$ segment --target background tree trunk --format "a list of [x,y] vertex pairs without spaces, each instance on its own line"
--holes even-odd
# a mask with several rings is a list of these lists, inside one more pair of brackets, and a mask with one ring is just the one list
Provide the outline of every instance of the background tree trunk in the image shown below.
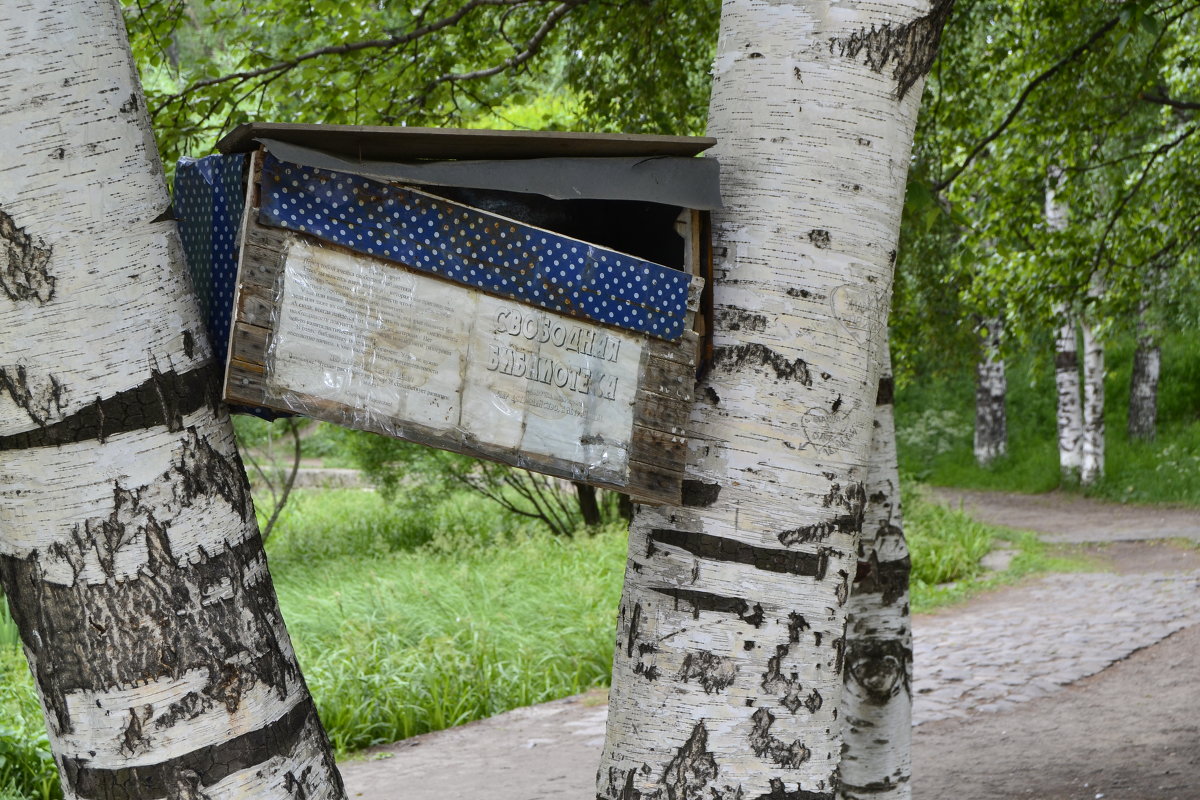
[[1147,319],[1149,307],[1148,301],[1144,299],[1139,304],[1137,328],[1138,335],[1131,376],[1128,418],[1128,434],[1131,439],[1154,440],[1156,433],[1158,384],[1161,365],[1161,352]]
[[867,502],[855,580],[847,607],[846,650],[841,715],[843,742],[838,800],[906,800],[911,797],[912,669],[912,641],[909,608],[909,579],[911,564],[903,531],[893,409],[893,387],[890,358],[885,352],[884,370],[879,382],[867,486]]
[[1007,452],[1007,434],[1006,403],[1007,385],[1004,359],[1001,353],[1002,321],[998,318],[987,318],[981,323],[982,352],[976,368],[976,400],[974,454],[978,465],[985,467]]
[[116,0],[38,0],[0,5],[0,138],[0,249],[6,269],[0,271],[0,332],[0,576],[41,694],[52,746],[68,798],[215,800],[234,797],[341,798],[345,794],[280,616],[229,421],[216,402],[216,370],[184,273],[176,226],[163,218],[169,202]]
[[1084,324],[1082,330],[1084,353],[1083,376],[1084,387],[1083,398],[1083,421],[1082,456],[1080,478],[1081,484],[1087,486],[1095,483],[1104,475],[1105,441],[1104,400],[1104,385],[1105,371],[1103,342],[1098,338],[1094,325]]
[[1058,329],[1055,341],[1055,375],[1057,398],[1057,425],[1059,458],[1063,482],[1071,486],[1079,481],[1082,464],[1083,422],[1081,399],[1076,326],[1074,320],[1064,309],[1060,309],[1059,316],[1064,322]]
[[724,1],[708,132],[719,140],[725,210],[715,215],[715,346],[711,371],[701,380],[690,424],[688,474],[682,508],[640,507],[631,528],[628,565],[619,617],[607,739],[598,776],[598,797],[614,800],[833,799],[837,778],[846,608],[863,520],[866,470],[897,238],[922,77],[932,62],[950,3],[917,1],[869,5],[828,2],[764,3],[759,0]]

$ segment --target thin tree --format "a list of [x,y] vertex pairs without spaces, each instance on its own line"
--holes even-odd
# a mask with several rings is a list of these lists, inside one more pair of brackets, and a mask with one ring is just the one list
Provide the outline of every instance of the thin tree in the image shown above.
[[631,526],[628,566],[619,617],[607,737],[598,777],[598,797],[652,800],[834,798],[841,746],[838,719],[845,652],[845,621],[866,502],[865,482],[905,181],[924,75],[934,59],[951,3],[919,1],[869,5],[827,2],[765,3],[758,0],[724,0],[708,131],[718,139],[726,209],[714,216],[716,329],[712,367],[700,383],[691,419],[688,479],[681,507],[641,508]]
[[181,249],[143,100],[116,0],[31,0],[0,5],[0,136],[0,253],[4,267],[0,305],[0,577],[42,698],[50,740],[68,798],[211,800],[239,797],[343,798],[343,789],[278,608],[229,420],[217,399],[213,358],[182,267]]

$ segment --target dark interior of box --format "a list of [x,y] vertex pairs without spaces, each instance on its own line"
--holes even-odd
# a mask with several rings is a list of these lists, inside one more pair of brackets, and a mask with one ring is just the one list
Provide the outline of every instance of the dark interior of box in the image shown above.
[[449,200],[532,225],[675,269],[686,271],[684,241],[674,226],[682,208],[675,206],[630,200],[557,200],[534,194],[438,186],[422,186],[422,190]]

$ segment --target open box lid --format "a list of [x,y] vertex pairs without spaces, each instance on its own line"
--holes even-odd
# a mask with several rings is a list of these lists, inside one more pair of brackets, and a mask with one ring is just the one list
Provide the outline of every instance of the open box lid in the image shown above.
[[257,148],[256,140],[265,138],[361,160],[400,161],[419,159],[522,159],[552,157],[689,157],[697,155],[717,143],[713,138],[604,133],[360,126],[253,122],[241,124],[218,142],[217,149],[223,153],[248,152]]
[[721,208],[719,165],[716,159],[693,157],[716,143],[711,138],[617,134],[304,125],[276,123],[251,123],[239,126],[217,145],[223,153],[248,152],[262,145],[283,161],[318,169],[352,173],[386,182],[542,195],[557,200],[624,200],[648,202],[700,210]]

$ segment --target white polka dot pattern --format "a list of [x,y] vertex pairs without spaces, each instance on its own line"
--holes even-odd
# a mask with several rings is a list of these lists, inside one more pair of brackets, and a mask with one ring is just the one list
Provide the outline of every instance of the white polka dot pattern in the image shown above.
[[401,187],[395,187],[355,175],[295,165],[268,156],[264,161],[260,223],[296,231],[491,293],[551,310],[674,341],[682,336],[690,277],[682,272]]
[[238,262],[237,237],[241,222],[245,195],[244,172],[246,154],[212,155],[201,159],[183,158],[177,166],[174,188],[174,205],[188,266],[207,327],[214,353],[224,354],[227,347]]

